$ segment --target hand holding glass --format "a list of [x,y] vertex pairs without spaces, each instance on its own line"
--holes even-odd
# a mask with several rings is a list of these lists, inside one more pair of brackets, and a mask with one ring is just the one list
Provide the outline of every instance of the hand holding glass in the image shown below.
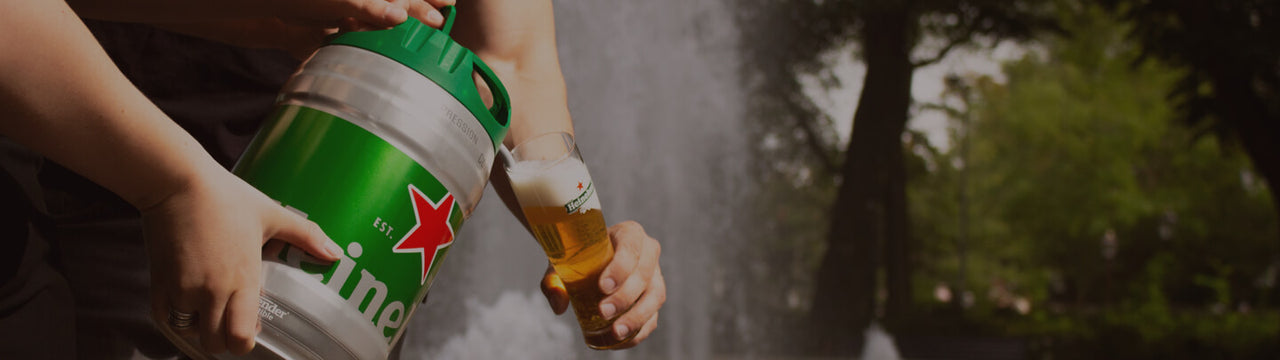
[[601,210],[596,190],[571,134],[555,132],[536,136],[516,145],[507,161],[506,168],[513,190],[531,230],[557,273],[563,281],[588,346],[597,349],[608,349],[625,343],[635,336],[635,332],[620,340],[614,337],[611,326],[616,318],[605,319],[600,313],[599,306],[605,295],[600,288],[600,275],[613,258],[614,251]]

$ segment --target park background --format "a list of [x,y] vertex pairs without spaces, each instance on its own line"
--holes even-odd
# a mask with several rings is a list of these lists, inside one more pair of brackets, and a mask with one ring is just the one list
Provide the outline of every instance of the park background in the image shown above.
[[409,358],[480,359],[950,358],[955,359],[1272,359],[1280,357],[1280,232],[1274,188],[1280,184],[1280,4],[1272,0],[1128,0],[659,0],[651,1],[555,1],[559,48],[581,150],[594,175],[609,223],[636,219],[663,245],[662,266],[669,289],[657,332],[637,349],[605,353],[586,349],[572,315],[553,316],[537,287],[546,262],[536,244],[489,190],[452,249],[426,303],[415,315],[404,345]]

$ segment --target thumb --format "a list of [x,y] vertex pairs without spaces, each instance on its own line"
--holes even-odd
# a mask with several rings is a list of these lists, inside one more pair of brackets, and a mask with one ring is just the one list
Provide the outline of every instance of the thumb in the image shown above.
[[274,230],[269,238],[277,239],[298,247],[304,251],[320,259],[328,261],[338,261],[342,253],[341,247],[330,239],[317,224],[287,210],[280,208],[273,220]]
[[541,282],[541,290],[546,297],[554,313],[558,315],[562,314],[566,311],[569,304],[569,296],[562,280],[549,264]]

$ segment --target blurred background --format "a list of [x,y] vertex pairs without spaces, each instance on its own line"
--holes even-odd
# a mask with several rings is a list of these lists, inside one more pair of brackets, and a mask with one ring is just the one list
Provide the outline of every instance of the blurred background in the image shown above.
[[1280,3],[1268,0],[910,0],[656,0],[618,2],[556,1],[559,48],[582,153],[591,168],[609,223],[635,219],[662,243],[668,298],[657,333],[636,349],[614,352],[587,350],[572,315],[553,316],[537,285],[547,262],[536,244],[490,191],[464,229],[406,338],[407,358],[480,359],[786,359],[831,358],[900,359],[1280,359],[1280,226],[1274,189],[1280,185]]

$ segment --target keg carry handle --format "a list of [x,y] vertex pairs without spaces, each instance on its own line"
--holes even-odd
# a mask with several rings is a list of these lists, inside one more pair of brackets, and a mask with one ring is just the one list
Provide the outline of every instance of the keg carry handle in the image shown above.
[[510,119],[510,101],[509,96],[505,88],[491,69],[481,61],[478,56],[472,54],[474,70],[484,82],[487,86],[491,94],[494,103],[488,109],[499,126],[506,127]]
[[441,8],[440,10],[445,20],[440,30],[446,34],[451,34],[451,30],[454,24],[457,12],[455,6],[452,5]]

